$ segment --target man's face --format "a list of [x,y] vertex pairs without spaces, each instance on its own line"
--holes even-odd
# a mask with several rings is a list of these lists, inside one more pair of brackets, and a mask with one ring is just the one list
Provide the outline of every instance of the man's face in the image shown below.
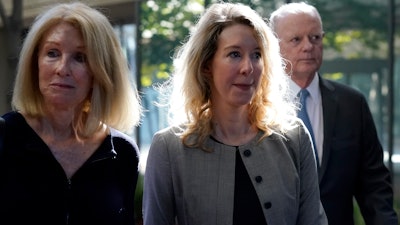
[[280,41],[281,54],[285,59],[289,61],[286,68],[287,73],[292,76],[292,79],[304,79],[313,77],[320,67],[322,62],[323,48],[322,40],[324,35],[320,21],[318,17],[308,14],[302,13],[300,14],[291,14],[279,19],[276,22],[275,31]]

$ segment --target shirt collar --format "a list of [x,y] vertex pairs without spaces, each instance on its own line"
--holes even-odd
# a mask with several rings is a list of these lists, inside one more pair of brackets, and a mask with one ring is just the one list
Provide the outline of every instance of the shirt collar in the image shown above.
[[[315,102],[319,102],[320,98],[319,89],[319,77],[317,72],[309,85],[306,89],[309,91],[311,99]],[[291,91],[293,94],[293,98],[294,100],[301,89],[293,80],[289,79],[289,87]]]

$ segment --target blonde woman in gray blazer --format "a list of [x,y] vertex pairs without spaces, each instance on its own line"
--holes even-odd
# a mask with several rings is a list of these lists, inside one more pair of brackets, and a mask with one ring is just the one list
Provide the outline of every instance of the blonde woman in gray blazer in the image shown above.
[[325,213],[320,202],[315,158],[309,134],[302,122],[296,119],[294,106],[286,101],[287,80],[282,59],[279,54],[278,42],[265,22],[254,10],[240,3],[217,3],[211,5],[201,17],[186,43],[177,52],[174,59],[175,71],[169,82],[161,88],[171,94],[169,105],[171,126],[155,134],[150,148],[145,171],[143,203],[143,216],[145,225],[313,225],[327,224]]

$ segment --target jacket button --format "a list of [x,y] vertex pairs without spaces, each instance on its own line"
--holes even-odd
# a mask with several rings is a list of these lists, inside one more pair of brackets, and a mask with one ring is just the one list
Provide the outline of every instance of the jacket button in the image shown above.
[[257,176],[256,175],[255,180],[257,183],[261,183],[263,179],[262,178],[261,176]]
[[244,152],[244,156],[249,157],[251,155],[251,151],[249,150],[245,150]]
[[272,205],[271,202],[267,202],[265,203],[264,204],[264,208],[269,209],[273,206]]

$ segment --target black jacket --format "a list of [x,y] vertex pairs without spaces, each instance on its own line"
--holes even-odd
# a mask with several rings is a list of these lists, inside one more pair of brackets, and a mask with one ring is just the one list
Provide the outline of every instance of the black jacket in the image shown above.
[[4,151],[0,159],[0,224],[4,225],[13,224],[44,224],[61,225],[66,224],[73,225],[106,224],[110,225],[129,224],[134,224],[134,196],[138,175],[138,148],[133,139],[122,133],[112,129],[111,134],[107,136],[99,148],[70,179],[67,178],[61,166],[56,160],[48,147],[26,122],[22,115],[15,112],[4,114],[6,125]]
[[383,161],[383,150],[379,140],[373,119],[366,100],[362,94],[354,89],[339,83],[320,78],[320,87],[322,99],[324,128],[323,154],[322,163],[319,169],[319,178],[321,199],[330,225],[353,225],[353,198],[355,198],[364,217],[366,224],[375,225],[398,225],[397,216],[393,208],[393,192],[390,174]]

